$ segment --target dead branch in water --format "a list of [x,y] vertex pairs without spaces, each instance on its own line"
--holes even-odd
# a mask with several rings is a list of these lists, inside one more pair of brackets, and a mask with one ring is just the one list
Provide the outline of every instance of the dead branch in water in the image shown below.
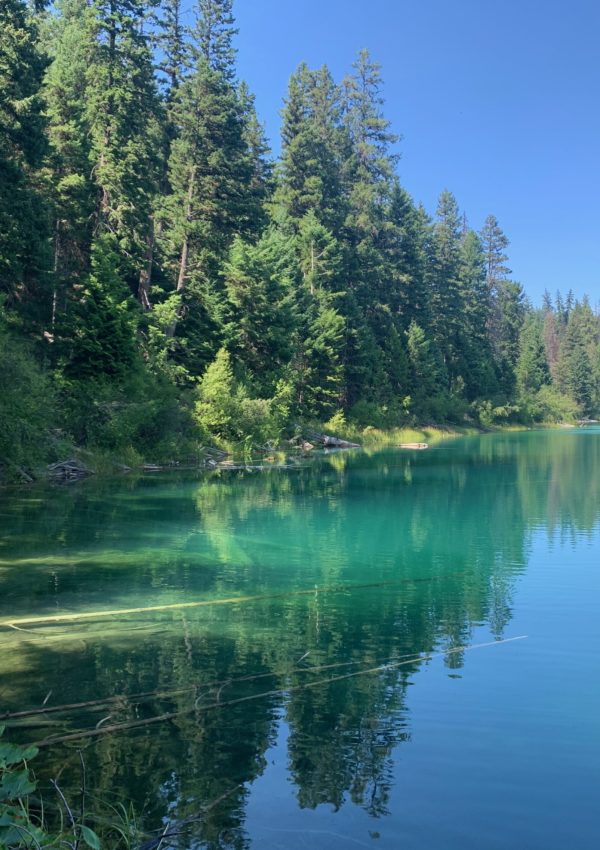
[[219,701],[199,706],[195,704],[190,708],[166,713],[149,718],[80,731],[60,736],[51,737],[35,743],[40,748],[82,739],[97,737],[101,735],[116,733],[160,723],[167,722],[188,714],[222,708],[272,696],[284,696],[292,692],[313,688],[356,677],[385,672],[418,661],[428,661],[451,654],[499,645],[525,639],[526,634],[496,641],[457,647],[441,652],[417,656],[413,659],[388,663],[362,670],[331,677],[299,685],[281,688],[224,701]]

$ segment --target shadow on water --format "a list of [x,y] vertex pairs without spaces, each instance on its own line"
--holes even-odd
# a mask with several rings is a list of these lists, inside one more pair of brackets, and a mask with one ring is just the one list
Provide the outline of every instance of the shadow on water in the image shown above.
[[[0,628],[0,711],[17,711],[46,703],[50,706],[123,696],[107,703],[12,720],[11,737],[37,741],[100,725],[113,726],[169,715],[164,721],[43,749],[37,770],[43,780],[59,775],[64,792],[74,794],[80,783],[78,749],[83,748],[90,783],[100,798],[132,800],[149,828],[203,814],[188,826],[198,847],[249,847],[245,812],[253,781],[263,774],[278,740],[284,735],[288,775],[300,808],[357,806],[373,817],[385,817],[393,806],[394,766],[411,735],[409,685],[418,684],[426,653],[444,653],[446,673],[456,676],[467,661],[461,650],[482,632],[502,639],[513,616],[515,583],[528,565],[532,536],[543,530],[550,545],[595,532],[600,515],[600,476],[588,472],[600,468],[600,442],[587,435],[544,432],[464,439],[416,455],[396,451],[338,454],[293,472],[233,473],[88,483],[65,490],[28,490],[0,501],[4,532],[0,555],[0,618],[149,606],[241,596],[265,597],[244,602],[34,626],[28,633]],[[388,663],[368,676],[352,674]]]

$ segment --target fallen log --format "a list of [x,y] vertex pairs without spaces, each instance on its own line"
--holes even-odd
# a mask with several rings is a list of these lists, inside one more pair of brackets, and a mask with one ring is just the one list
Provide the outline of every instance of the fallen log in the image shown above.
[[420,450],[429,449],[429,445],[426,443],[411,442],[413,443],[405,443],[399,444],[399,448],[405,449]]
[[340,438],[311,431],[306,433],[311,443],[318,443],[325,448],[360,448],[359,444],[344,440]]
[[95,473],[83,464],[75,459],[69,459],[67,460],[58,462],[47,466],[48,474],[51,478],[58,480],[73,480],[83,478]]

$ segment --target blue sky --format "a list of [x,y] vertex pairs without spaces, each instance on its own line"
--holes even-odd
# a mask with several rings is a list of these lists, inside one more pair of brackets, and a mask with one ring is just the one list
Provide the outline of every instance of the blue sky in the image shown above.
[[494,212],[510,240],[510,266],[536,304],[546,288],[587,292],[595,305],[600,301],[600,3],[592,0],[453,0],[236,0],[235,12],[240,32],[237,40],[239,73],[256,95],[257,107],[274,149],[278,151],[279,115],[289,76],[302,60],[314,67],[327,63],[337,80],[349,71],[358,51],[365,46],[382,66],[388,119],[401,136],[399,173],[403,184],[432,213],[439,193],[445,187],[454,192],[472,227],[479,229],[487,213]]

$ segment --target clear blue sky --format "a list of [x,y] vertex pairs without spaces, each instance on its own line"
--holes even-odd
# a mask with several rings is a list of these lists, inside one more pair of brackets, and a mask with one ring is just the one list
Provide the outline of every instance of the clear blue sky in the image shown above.
[[289,76],[302,60],[314,68],[326,63],[338,80],[349,70],[359,50],[365,46],[381,64],[385,83],[386,115],[397,133],[402,134],[400,176],[404,186],[433,213],[439,192],[446,187],[454,192],[472,227],[479,229],[487,213],[494,212],[510,240],[510,266],[536,304],[546,288],[587,292],[595,305],[600,300],[600,2],[596,0],[388,0],[236,0],[235,13],[240,32],[237,40],[239,73],[256,95],[257,108],[275,151],[279,150],[279,115]]

